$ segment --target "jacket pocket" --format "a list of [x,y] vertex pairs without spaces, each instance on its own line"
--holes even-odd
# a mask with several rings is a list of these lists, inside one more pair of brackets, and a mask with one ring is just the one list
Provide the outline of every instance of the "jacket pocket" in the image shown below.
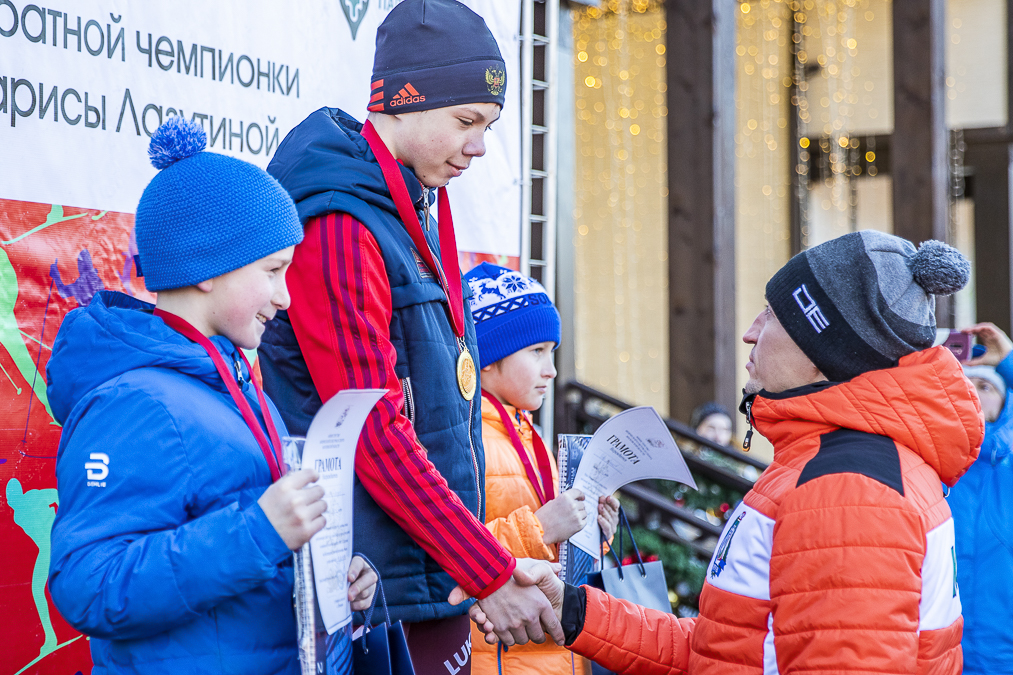
[[415,412],[415,408],[411,384],[410,377],[406,377],[399,380],[402,388],[404,401],[403,405],[402,412],[408,419],[410,423],[414,426]]

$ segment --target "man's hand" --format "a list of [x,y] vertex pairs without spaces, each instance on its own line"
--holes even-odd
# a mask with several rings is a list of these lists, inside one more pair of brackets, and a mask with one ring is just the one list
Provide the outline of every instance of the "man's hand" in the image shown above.
[[598,501],[598,523],[601,529],[604,539],[610,543],[617,530],[619,519],[619,511],[620,505],[617,499],[613,496],[601,496]]
[[[527,572],[533,567],[544,567],[553,579],[560,566],[529,559],[518,559],[513,575],[501,588],[473,605],[469,614],[483,632],[487,633],[486,640],[490,645],[500,640],[504,645],[526,644],[529,640],[540,644],[545,641],[545,631],[558,646],[564,644],[564,635],[554,607],[539,586],[544,572]],[[452,592],[448,599],[451,605],[459,604],[469,597],[459,585]],[[559,602],[561,607],[562,591],[560,587]]]
[[318,474],[310,468],[287,474],[274,483],[263,493],[258,502],[270,522],[290,550],[297,550],[315,534],[323,528],[326,522],[323,515],[328,505],[323,501],[324,489],[317,485],[306,487],[310,483],[319,479]]
[[564,541],[582,529],[587,517],[585,505],[585,496],[579,489],[573,488],[561,494],[538,509],[535,514],[543,529],[543,543],[548,544],[554,544]]
[[1013,343],[1007,335],[993,323],[985,322],[962,330],[962,332],[976,336],[979,342],[986,347],[986,352],[981,356],[967,361],[967,366],[975,366],[979,365],[996,366],[1004,360],[1013,349]]
[[347,577],[349,583],[348,598],[352,611],[364,611],[370,607],[376,588],[378,577],[376,573],[361,556],[354,556],[350,562]]

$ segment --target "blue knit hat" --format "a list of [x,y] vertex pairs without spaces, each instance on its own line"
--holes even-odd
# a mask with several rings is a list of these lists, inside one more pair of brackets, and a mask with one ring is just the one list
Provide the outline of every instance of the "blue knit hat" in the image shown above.
[[475,322],[481,369],[531,345],[543,342],[553,342],[557,348],[561,340],[561,321],[558,313],[541,284],[513,270],[483,262],[464,276],[471,289],[470,308]]
[[174,116],[156,130],[149,145],[149,155],[154,166],[160,170],[143,192],[135,217],[135,231],[140,260],[139,269],[148,290],[153,292],[190,286],[234,270],[302,241],[303,231],[292,199],[277,181],[260,168],[239,159],[205,151],[207,135],[199,124]]
[[491,102],[503,106],[505,101],[506,66],[496,41],[482,17],[456,0],[405,0],[392,9],[378,28],[368,111],[393,114],[427,110],[469,103]]

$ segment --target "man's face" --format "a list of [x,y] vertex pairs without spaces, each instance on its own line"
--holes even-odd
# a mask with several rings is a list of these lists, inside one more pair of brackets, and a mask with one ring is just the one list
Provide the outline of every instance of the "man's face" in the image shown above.
[[255,349],[259,346],[266,322],[274,318],[277,311],[289,308],[290,299],[285,280],[285,274],[292,261],[294,246],[279,251],[233,271],[212,279],[208,307],[208,325],[213,334],[224,335],[236,346],[247,349]]
[[752,394],[764,389],[772,393],[776,393],[826,379],[788,335],[772,310],[767,306],[757,317],[742,338],[745,343],[753,345],[746,368],[750,377],[745,387],[746,394]]
[[978,393],[984,417],[987,422],[995,422],[998,418],[1004,406],[1004,398],[996,387],[992,383],[985,379],[971,376],[970,380]]
[[399,122],[395,127],[395,156],[406,166],[412,169],[422,184],[431,188],[445,186],[450,179],[460,175],[470,164],[473,158],[483,156],[485,152],[484,134],[500,114],[500,105],[493,103],[471,103],[397,115]]

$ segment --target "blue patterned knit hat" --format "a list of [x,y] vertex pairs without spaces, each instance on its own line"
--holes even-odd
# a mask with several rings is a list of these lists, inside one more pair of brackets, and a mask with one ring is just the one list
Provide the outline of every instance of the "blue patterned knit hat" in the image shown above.
[[190,286],[234,270],[302,241],[303,231],[292,199],[277,181],[260,168],[239,159],[205,151],[207,135],[199,124],[172,116],[153,135],[148,149],[152,164],[160,170],[145,189],[136,212],[135,229],[140,261],[139,268],[148,290],[153,292]]
[[558,313],[541,284],[513,270],[483,262],[464,276],[471,289],[470,307],[475,323],[481,369],[529,346],[542,342],[553,342],[557,348],[561,340],[561,321]]

